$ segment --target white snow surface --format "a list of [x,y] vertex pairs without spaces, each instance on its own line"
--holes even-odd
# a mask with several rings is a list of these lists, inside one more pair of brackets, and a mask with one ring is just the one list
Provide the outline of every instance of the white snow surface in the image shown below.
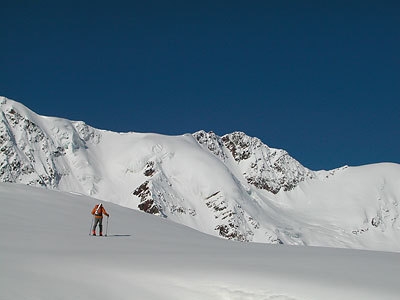
[[[137,210],[139,205],[144,204],[157,215],[207,234],[243,241],[279,244],[350,248],[400,252],[400,164],[384,163],[355,167],[344,167],[328,171],[310,171],[282,150],[270,148],[259,140],[236,132],[221,138],[212,133],[201,132],[176,136],[170,136],[151,133],[119,133],[92,128],[83,122],[51,117],[40,116],[18,102],[0,96],[0,181],[18,183],[84,195]],[[143,192],[134,195],[142,186]]]
[[91,209],[99,200],[86,196],[9,183],[0,183],[0,226],[1,230],[0,249],[0,300],[27,299],[96,299],[100,300],[119,299],[183,299],[306,300],[354,299],[361,300],[398,300],[400,295],[399,277],[400,271],[400,253],[374,251],[244,243],[217,238],[197,231],[169,220],[106,202],[105,207],[110,214],[107,237],[90,237]]

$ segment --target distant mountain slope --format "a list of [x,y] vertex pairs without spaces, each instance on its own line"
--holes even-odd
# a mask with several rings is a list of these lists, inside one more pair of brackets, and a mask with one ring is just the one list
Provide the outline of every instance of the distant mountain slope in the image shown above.
[[79,193],[162,216],[206,233],[240,241],[360,248],[400,251],[399,201],[400,197],[400,166],[396,164],[379,164],[354,168],[346,167],[330,171],[310,171],[283,150],[270,148],[258,139],[250,137],[239,131],[219,137],[213,133],[201,131],[180,136],[169,136],[150,133],[118,133],[95,129],[84,123],[58,118],[40,116],[19,103],[2,97],[0,101],[1,109],[0,136],[0,181],[19,183]]

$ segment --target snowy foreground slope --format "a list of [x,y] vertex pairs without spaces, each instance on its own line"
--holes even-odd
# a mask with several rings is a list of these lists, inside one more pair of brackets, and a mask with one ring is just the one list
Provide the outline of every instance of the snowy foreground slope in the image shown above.
[[264,144],[258,139],[239,132],[218,136],[211,132],[207,133],[203,131],[179,136],[171,136],[149,133],[117,133],[93,128],[82,122],[38,115],[20,103],[0,96],[0,181],[36,186],[68,192],[75,192],[160,216],[208,234],[234,240],[275,244],[338,247],[390,251],[400,251],[400,164],[386,163],[356,167],[344,167],[328,171],[313,171],[304,167],[284,150],[271,148]]
[[88,235],[91,219],[90,211],[97,200],[85,196],[36,188],[23,185],[0,183],[0,226],[1,230],[0,249],[0,300],[27,299],[96,299],[100,300],[119,299],[186,299],[302,300],[341,299],[374,300],[378,299],[389,300],[399,299],[400,253],[394,253],[312,247],[306,247],[235,242],[210,236],[162,218],[109,203],[104,203],[110,214],[108,237],[92,237]]

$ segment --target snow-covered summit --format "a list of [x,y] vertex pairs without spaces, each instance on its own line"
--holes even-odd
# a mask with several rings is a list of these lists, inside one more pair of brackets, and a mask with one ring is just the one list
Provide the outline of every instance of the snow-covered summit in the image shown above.
[[162,216],[206,233],[240,241],[377,249],[400,251],[399,201],[400,197],[400,166],[396,164],[381,164],[354,168],[348,167],[330,171],[313,171],[304,167],[284,150],[270,148],[257,138],[248,136],[242,132],[234,132],[221,137],[212,132],[199,132],[177,136],[170,136],[151,133],[118,133],[95,129],[83,122],[38,115],[19,103],[3,97],[0,101],[1,108],[0,139],[0,181],[18,183],[78,193]]

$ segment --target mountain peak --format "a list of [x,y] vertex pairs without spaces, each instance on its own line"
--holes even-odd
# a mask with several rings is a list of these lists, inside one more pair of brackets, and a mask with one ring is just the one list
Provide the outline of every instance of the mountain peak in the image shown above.
[[238,131],[220,137],[212,132],[207,133],[202,130],[193,134],[199,143],[205,147],[215,155],[225,162],[230,158],[235,160],[230,162],[230,165],[234,164],[238,167],[248,183],[260,189],[266,190],[276,194],[282,189],[286,191],[291,190],[301,182],[309,178],[311,179],[315,177],[315,173],[303,166],[293,158],[284,150],[271,148],[266,145],[259,139],[255,137],[251,137],[242,132]]
[[399,204],[400,186],[396,181],[400,176],[400,166],[396,164],[384,164],[354,168],[348,167],[330,171],[312,171],[303,166],[286,151],[269,147],[259,139],[238,131],[219,136],[213,132],[199,131],[191,135],[171,136],[156,134],[131,133],[121,134],[92,128],[83,122],[38,115],[19,103],[2,97],[0,101],[2,110],[0,126],[0,181],[24,184],[65,191],[78,193],[161,216],[209,234],[235,240],[256,242],[394,250],[400,250]]

